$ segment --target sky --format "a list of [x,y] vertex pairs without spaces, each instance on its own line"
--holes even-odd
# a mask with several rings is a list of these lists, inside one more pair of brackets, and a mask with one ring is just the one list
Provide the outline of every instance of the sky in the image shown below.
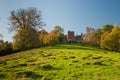
[[108,24],[113,24],[111,25],[118,24],[119,26],[120,22],[120,0],[0,0],[0,21],[0,32],[3,36],[3,40],[12,42],[13,40],[13,38],[12,38],[15,34],[15,32],[9,32],[8,30],[10,26],[10,22],[8,19],[9,16],[10,18],[10,11],[14,10],[16,11],[19,9],[26,9],[32,7],[34,7],[41,11],[43,22],[47,25],[42,27],[45,29],[49,32],[50,31],[54,28],[54,26],[58,25],[64,28],[64,34],[67,34],[67,31],[75,31],[75,34],[85,33],[86,32],[86,28],[87,26],[92,27],[96,29],[98,28],[102,28],[103,25]]

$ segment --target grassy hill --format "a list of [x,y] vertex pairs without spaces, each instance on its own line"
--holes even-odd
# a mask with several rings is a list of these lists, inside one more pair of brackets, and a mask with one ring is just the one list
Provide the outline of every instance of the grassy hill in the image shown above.
[[0,58],[0,80],[120,80],[120,53],[110,52],[95,48],[84,46],[79,45],[75,44],[60,44],[53,47],[51,47],[39,48],[27,51],[17,53],[1,57]]

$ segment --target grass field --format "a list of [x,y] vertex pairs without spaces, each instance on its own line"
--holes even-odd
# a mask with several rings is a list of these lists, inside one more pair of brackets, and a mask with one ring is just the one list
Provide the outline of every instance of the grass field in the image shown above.
[[100,49],[84,46],[79,45],[75,44],[60,44],[53,47],[51,47],[39,48],[26,51],[13,54],[1,57],[0,58],[0,80],[120,80],[120,53],[111,52]]

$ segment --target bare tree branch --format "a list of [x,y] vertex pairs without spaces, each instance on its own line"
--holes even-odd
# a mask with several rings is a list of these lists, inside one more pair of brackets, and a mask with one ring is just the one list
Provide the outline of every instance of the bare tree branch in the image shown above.
[[29,8],[27,9],[20,9],[16,11],[14,11],[14,10],[10,12],[11,16],[9,18],[11,25],[10,30],[13,31],[20,29],[26,29],[31,28],[35,29],[40,28],[45,25],[44,24],[42,21],[41,14],[40,10],[39,12],[36,8]]

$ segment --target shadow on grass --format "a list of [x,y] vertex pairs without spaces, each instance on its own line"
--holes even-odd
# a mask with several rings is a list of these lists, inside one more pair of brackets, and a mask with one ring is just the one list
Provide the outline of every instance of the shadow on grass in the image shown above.
[[29,78],[31,80],[35,80],[37,78],[42,78],[43,76],[44,75],[39,75],[31,71],[25,71],[21,72],[16,72],[11,75],[10,79],[12,80],[16,80],[24,78]]
[[6,76],[6,74],[0,74],[0,78],[1,80],[5,78]]

